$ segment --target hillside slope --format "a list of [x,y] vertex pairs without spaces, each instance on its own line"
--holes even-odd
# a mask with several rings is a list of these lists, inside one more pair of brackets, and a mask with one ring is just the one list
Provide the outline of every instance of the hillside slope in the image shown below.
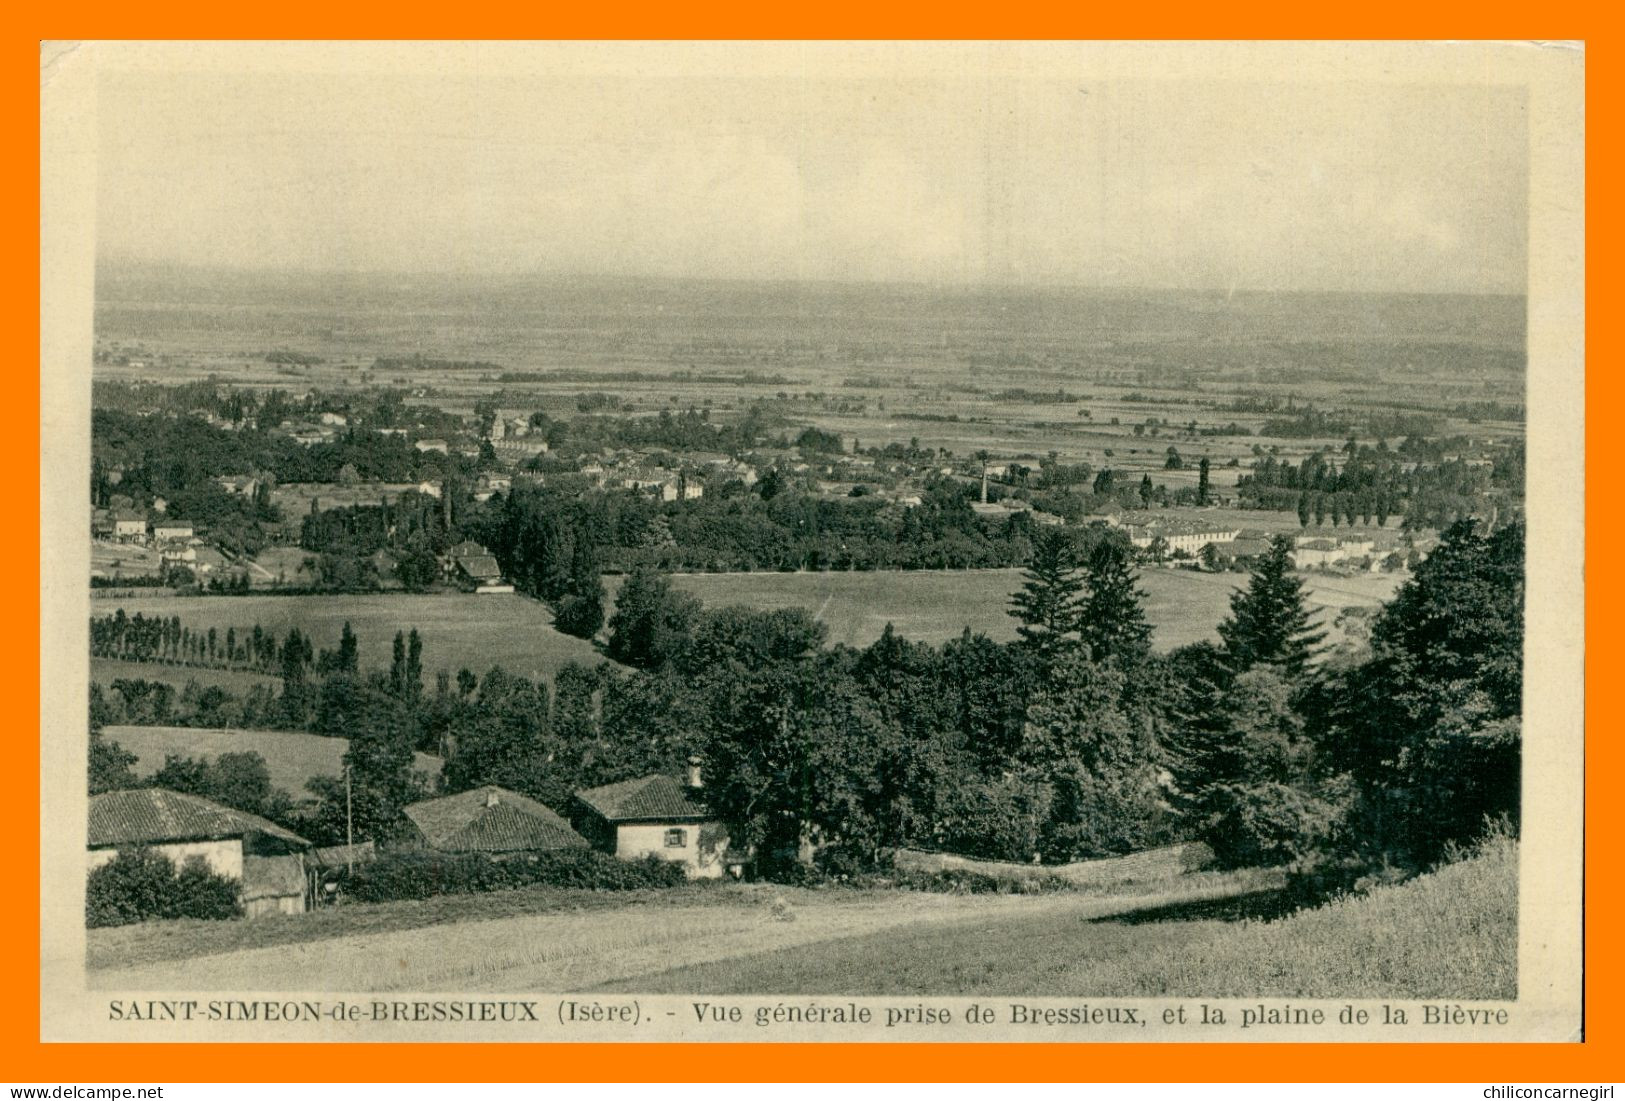
[[1260,996],[1509,999],[1517,997],[1517,841],[1498,837],[1486,843],[1471,857],[1410,881],[1340,900],[1272,922],[1248,922],[1195,950],[1176,950],[1136,963],[1100,971],[1100,989],[1123,995],[1247,995]]
[[1516,843],[1501,840],[1468,860],[1412,881],[1270,922],[1222,920],[1229,906],[1145,904],[1102,916],[1079,907],[1028,912],[1005,921],[892,929],[820,944],[680,967],[608,983],[602,989],[643,993],[779,993],[865,995],[918,994],[974,996],[1395,997],[1510,998],[1516,995]]

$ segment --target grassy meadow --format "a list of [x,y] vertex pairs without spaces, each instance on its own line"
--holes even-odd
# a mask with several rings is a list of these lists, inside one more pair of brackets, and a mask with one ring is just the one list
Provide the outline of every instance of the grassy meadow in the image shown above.
[[1338,997],[1356,993],[1363,997],[1509,999],[1517,997],[1518,928],[1518,842],[1494,836],[1468,858],[1403,884],[1378,888],[1364,896],[1347,898],[1273,922],[1250,922],[1228,928],[1223,936],[1197,950],[1176,951],[1102,971],[1098,979],[1121,994],[1193,996],[1218,990],[1261,996]]
[[[830,642],[863,647],[878,639],[889,621],[902,636],[935,644],[959,635],[966,627],[1001,641],[1015,638],[1015,622],[1008,613],[1010,596],[1021,587],[1022,570],[890,571],[826,573],[683,574],[674,578],[675,585],[711,606],[741,604],[760,609],[805,606],[829,627]],[[1164,650],[1217,637],[1217,625],[1229,612],[1230,593],[1246,584],[1246,574],[1148,568],[1139,575],[1157,648]],[[1391,597],[1403,575],[1379,574],[1348,577],[1305,575],[1310,609],[1320,611],[1319,621],[1329,628],[1339,609],[1348,606],[1374,607]],[[621,579],[605,578],[613,595]],[[1327,642],[1338,643],[1341,633],[1333,630]]]
[[[550,679],[561,665],[571,661],[591,665],[603,659],[590,643],[555,631],[545,605],[517,594],[446,594],[397,594],[326,596],[155,596],[123,597],[92,602],[92,614],[107,615],[122,607],[128,615],[179,616],[184,626],[197,629],[236,627],[239,635],[256,624],[282,638],[294,626],[310,636],[316,649],[336,649],[345,621],[350,623],[359,641],[361,667],[388,669],[394,634],[416,627],[422,636],[425,679],[431,683],[435,672],[455,673],[464,666],[482,675],[496,664],[517,675]],[[152,671],[125,675],[155,675],[163,666],[131,665],[131,669]],[[167,672],[182,681],[199,670],[177,668]]]
[[[228,752],[257,752],[265,759],[273,788],[280,788],[297,798],[305,794],[307,781],[314,776],[339,776],[349,740],[295,732],[235,729],[230,730],[180,727],[112,725],[104,728],[104,736],[139,757],[133,768],[138,776],[147,776],[161,768],[168,754],[211,759]],[[415,767],[433,776],[438,774],[442,765],[441,758],[418,752],[414,756]]]
[[95,540],[91,544],[91,568],[93,574],[99,573],[104,576],[137,577],[157,576],[162,563],[159,554],[152,549],[136,545]]
[[[202,688],[219,687],[241,696],[260,684],[279,691],[281,681],[275,677],[250,671],[123,661],[111,658],[91,658],[90,681],[106,687],[117,679],[142,679],[163,682],[179,690],[192,680]],[[93,604],[93,612],[99,612],[99,608]]]
[[1501,839],[1470,859],[1408,882],[1271,921],[1233,919],[1252,903],[1268,907],[1265,894],[1125,908],[1103,915],[1086,907],[1036,911],[990,926],[985,920],[851,937],[810,950],[782,951],[685,967],[607,984],[603,989],[643,993],[775,993],[866,995],[912,994],[1092,996],[1449,998],[1506,999],[1517,997],[1517,843]]

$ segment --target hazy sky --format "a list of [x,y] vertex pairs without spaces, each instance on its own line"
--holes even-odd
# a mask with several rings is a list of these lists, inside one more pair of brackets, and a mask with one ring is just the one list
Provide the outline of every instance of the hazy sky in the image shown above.
[[1493,86],[1025,78],[987,70],[891,80],[782,76],[570,76],[444,75],[429,64],[407,76],[327,71],[175,73],[103,72],[99,101],[98,251],[104,259],[298,269],[613,273],[654,275],[1243,288],[1522,292],[1525,284],[1528,152],[1523,91]]

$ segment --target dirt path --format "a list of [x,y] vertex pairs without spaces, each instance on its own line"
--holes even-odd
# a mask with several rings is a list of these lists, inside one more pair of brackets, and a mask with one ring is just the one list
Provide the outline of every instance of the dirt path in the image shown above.
[[569,991],[784,949],[907,928],[918,931],[940,925],[970,922],[986,927],[1048,915],[1075,914],[1080,920],[1172,901],[1233,894],[1233,886],[1208,886],[1199,891],[1175,890],[1131,896],[1097,897],[1068,893],[1039,896],[953,896],[909,892],[831,893],[828,901],[803,899],[784,912],[765,902],[718,906],[640,907],[636,909],[535,915],[337,938],[89,973],[90,986],[103,989],[286,990],[319,991],[459,990]]

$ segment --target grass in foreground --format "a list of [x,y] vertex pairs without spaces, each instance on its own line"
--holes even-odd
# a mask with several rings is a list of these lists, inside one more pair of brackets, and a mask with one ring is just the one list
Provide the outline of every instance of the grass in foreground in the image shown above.
[[1517,842],[1500,836],[1485,843],[1471,857],[1400,885],[1384,887],[1269,923],[1244,923],[1198,952],[1180,951],[1098,973],[1102,988],[1118,994],[1192,996],[1219,992],[1259,996],[1511,999],[1517,996]]
[[623,905],[528,910],[503,916],[489,910],[419,928],[380,931],[375,927],[343,935],[170,959],[144,965],[106,967],[88,973],[88,982],[96,988],[348,990],[580,990],[623,978],[893,928],[984,915],[988,918],[1087,905],[1072,896],[960,896],[894,891],[789,891],[753,886],[661,894],[658,904]]
[[1120,894],[1099,890],[1022,894],[947,894],[891,889],[795,890],[768,884],[695,884],[667,891],[601,893],[540,889],[364,906],[306,915],[231,923],[174,922],[121,930],[92,930],[92,986],[162,989],[478,989],[581,990],[623,980],[849,939],[869,940],[885,931],[929,945],[932,930],[987,929],[1004,941],[1003,931],[1044,915],[1071,915],[1074,923],[1128,910],[1232,896],[1259,888],[1257,874],[1201,874],[1188,881],[1134,886]]
[[701,994],[894,995],[974,996],[1008,994],[1057,995],[1084,992],[1076,977],[1107,965],[1212,942],[1230,927],[1220,920],[1133,925],[1100,921],[1100,908],[1079,906],[993,920],[970,920],[950,925],[908,927],[816,945],[674,969],[606,984],[598,989],[623,992]]
[[413,929],[451,923],[486,921],[520,916],[604,910],[624,910],[668,905],[701,906],[738,902],[738,890],[723,885],[697,884],[673,889],[614,892],[541,887],[484,894],[446,895],[426,899],[371,904],[361,903],[296,915],[270,915],[250,920],[222,921],[181,920],[87,930],[87,967],[91,969],[120,968],[262,948]]
[[[899,929],[812,946],[681,968],[606,984],[602,989],[646,993],[736,993],[1099,996],[1510,998],[1516,995],[1516,843],[1492,841],[1473,857],[1415,880],[1274,921],[1217,919],[1237,917],[1236,899],[1210,911],[1161,903],[1104,919],[1085,911],[1046,912],[995,923],[974,921],[932,928]],[[1268,895],[1257,892],[1250,901],[1267,913]]]

